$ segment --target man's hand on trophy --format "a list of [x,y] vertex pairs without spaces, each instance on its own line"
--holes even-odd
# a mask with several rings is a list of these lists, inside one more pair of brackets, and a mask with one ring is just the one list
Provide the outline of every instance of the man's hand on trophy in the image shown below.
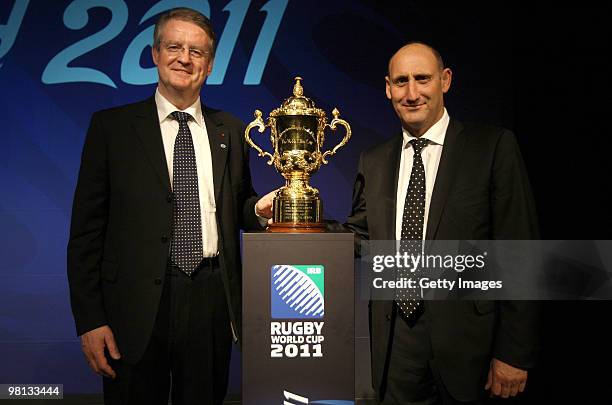
[[273,200],[278,190],[274,190],[261,198],[256,204],[255,208],[257,216],[268,219],[268,224],[272,224],[273,208]]

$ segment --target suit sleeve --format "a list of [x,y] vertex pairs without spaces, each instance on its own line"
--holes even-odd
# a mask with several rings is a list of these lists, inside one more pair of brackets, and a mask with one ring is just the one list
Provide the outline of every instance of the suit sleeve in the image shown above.
[[505,130],[500,136],[497,146],[493,165],[491,190],[492,196],[492,239],[499,240],[533,240],[539,238],[538,224],[533,196],[524,163],[514,134]]
[[108,218],[109,192],[105,135],[97,115],[93,115],[84,145],[79,173],[74,197],[69,240],[67,250],[67,269],[70,292],[71,305],[76,324],[77,334],[80,335],[107,323],[103,302],[100,281],[100,269],[102,258],[105,234]]
[[359,160],[358,168],[353,190],[352,201],[352,206],[351,213],[343,227],[354,233],[355,239],[355,253],[359,257],[361,240],[368,240],[369,236],[367,215],[366,196],[365,153],[362,153]]
[[[539,238],[539,234],[535,206],[525,167],[514,135],[506,130],[499,138],[492,171],[491,195],[492,221],[492,239],[501,240],[534,240]],[[534,366],[537,354],[539,305],[533,301],[499,301],[500,314],[494,350],[494,357],[516,367],[527,369]]]
[[[255,213],[255,206],[259,198],[259,197],[253,187],[251,175],[250,171],[249,156],[250,149],[242,137],[240,137],[242,147],[243,161],[242,197],[241,200],[245,202],[242,205],[242,219],[240,226],[244,231],[262,230],[264,229]],[[244,134],[245,125],[241,125],[239,132],[239,134]]]

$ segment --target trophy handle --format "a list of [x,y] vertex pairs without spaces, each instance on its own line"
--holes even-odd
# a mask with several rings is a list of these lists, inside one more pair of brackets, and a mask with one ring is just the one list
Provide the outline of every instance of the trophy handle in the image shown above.
[[268,156],[270,160],[266,163],[271,166],[274,160],[274,156],[268,152],[263,150],[257,145],[254,143],[249,134],[252,128],[258,127],[258,132],[263,133],[265,130],[266,125],[262,118],[262,112],[256,109],[254,114],[255,118],[245,129],[245,139],[249,145],[253,148],[258,151],[258,156]]
[[345,127],[346,133],[344,137],[340,143],[336,145],[333,149],[326,151],[322,156],[322,164],[328,164],[328,162],[325,158],[329,155],[330,156],[334,155],[338,149],[345,145],[350,138],[352,133],[350,126],[345,120],[339,118],[340,113],[335,107],[332,112],[334,119],[328,124],[325,125],[332,130],[336,131],[336,125],[339,124]]

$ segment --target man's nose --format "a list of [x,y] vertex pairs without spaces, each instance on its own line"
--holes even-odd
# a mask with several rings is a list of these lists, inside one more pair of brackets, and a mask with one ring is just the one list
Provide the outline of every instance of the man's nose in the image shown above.
[[191,63],[191,56],[189,51],[190,50],[184,47],[180,50],[178,57],[178,61],[184,64],[187,64]]
[[411,80],[407,83],[405,96],[408,101],[416,101],[419,97],[417,86],[415,82]]

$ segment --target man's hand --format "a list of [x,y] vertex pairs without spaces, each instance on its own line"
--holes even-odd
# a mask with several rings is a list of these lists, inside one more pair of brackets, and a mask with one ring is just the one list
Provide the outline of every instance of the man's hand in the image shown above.
[[105,348],[107,348],[112,358],[118,360],[121,356],[115,342],[114,336],[109,326],[105,325],[92,330],[81,335],[81,344],[83,352],[91,369],[98,374],[110,378],[115,378],[116,374],[108,363],[104,353]]
[[273,212],[272,207],[273,209],[273,200],[277,190],[275,190],[263,196],[255,205],[256,210],[256,214],[261,217],[271,219],[272,218]]
[[486,385],[484,390],[490,390],[491,396],[500,396],[503,398],[513,397],[517,395],[517,393],[524,391],[527,379],[528,372],[510,365],[494,358],[492,359]]

